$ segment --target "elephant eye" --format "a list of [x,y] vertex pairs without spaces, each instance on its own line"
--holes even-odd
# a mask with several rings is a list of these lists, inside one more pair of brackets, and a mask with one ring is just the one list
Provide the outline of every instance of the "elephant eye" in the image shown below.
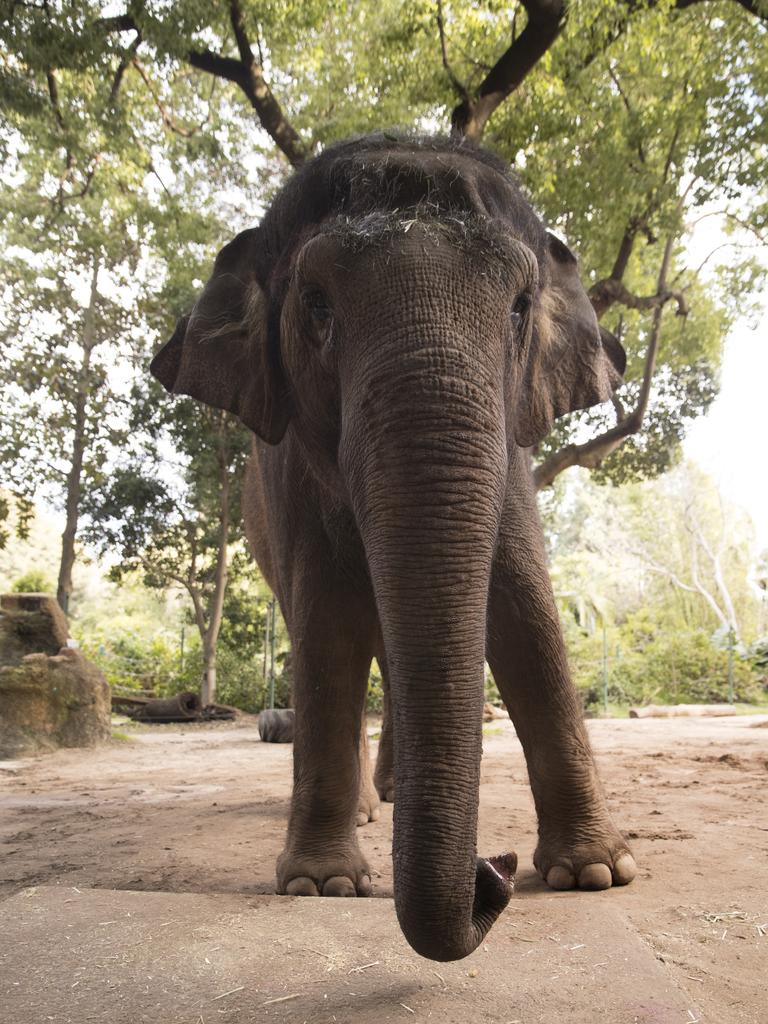
[[314,288],[306,289],[302,294],[302,299],[305,305],[313,319],[319,326],[327,327],[332,318],[332,312],[329,304],[326,298],[320,289]]
[[517,299],[512,311],[511,318],[516,330],[522,325],[524,319],[527,314],[531,304],[531,300],[529,294],[523,293]]

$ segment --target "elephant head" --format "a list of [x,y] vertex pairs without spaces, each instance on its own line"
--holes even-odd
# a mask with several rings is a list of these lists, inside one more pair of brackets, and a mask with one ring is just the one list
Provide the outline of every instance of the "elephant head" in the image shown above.
[[153,362],[152,371],[168,389],[231,411],[267,443],[299,444],[311,469],[351,512],[363,544],[384,640],[391,679],[395,742],[395,899],[402,930],[416,950],[435,959],[452,959],[472,952],[510,896],[500,865],[475,857],[488,589],[512,446],[530,446],[546,434],[556,417],[609,398],[623,371],[623,350],[601,329],[578,277],[576,261],[565,245],[546,231],[501,162],[483,150],[448,140],[397,138],[382,133],[333,146],[298,172],[281,191],[259,227],[240,234],[222,250],[200,299]]

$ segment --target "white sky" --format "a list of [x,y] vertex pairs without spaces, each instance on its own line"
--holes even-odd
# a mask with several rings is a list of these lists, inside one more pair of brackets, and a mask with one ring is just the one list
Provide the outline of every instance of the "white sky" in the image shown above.
[[[713,478],[726,498],[747,510],[754,522],[760,549],[768,548],[768,403],[768,288],[761,297],[762,315],[756,327],[750,328],[746,321],[738,322],[725,340],[720,391],[707,415],[693,423],[683,444],[683,452]],[[718,264],[726,264],[737,255],[725,242],[739,242],[753,249],[753,254],[763,261],[767,258],[765,248],[755,248],[756,237],[743,229],[727,234],[725,219],[714,206],[709,210],[699,211],[686,245],[690,266],[700,265],[711,252],[718,255],[705,269],[704,276],[715,271]],[[737,211],[748,221],[749,211]]]
[[707,416],[698,420],[692,425],[683,446],[685,455],[693,460],[714,479],[727,499],[745,508],[754,521],[760,548],[768,547],[768,296],[766,295],[763,318],[755,331],[742,324],[736,327],[725,343],[721,389]]

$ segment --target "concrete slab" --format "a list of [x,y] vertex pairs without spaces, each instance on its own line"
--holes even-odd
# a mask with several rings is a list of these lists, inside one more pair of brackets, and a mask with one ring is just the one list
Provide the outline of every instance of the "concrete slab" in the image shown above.
[[0,1021],[4,1024],[85,1024],[98,1020],[114,1024],[245,1024],[289,1021],[310,1024],[378,1024],[430,1020],[446,1024],[560,1024],[688,1024],[699,1016],[692,1001],[670,981],[665,969],[611,902],[610,895],[563,894],[512,902],[482,948],[460,963],[440,964],[424,960],[411,951],[400,934],[390,899],[343,900],[73,889],[69,887],[42,887],[24,891],[0,905]]

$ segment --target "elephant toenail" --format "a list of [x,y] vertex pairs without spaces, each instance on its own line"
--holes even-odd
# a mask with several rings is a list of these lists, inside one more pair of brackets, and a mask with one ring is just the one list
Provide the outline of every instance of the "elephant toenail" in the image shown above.
[[316,884],[311,878],[305,877],[298,877],[291,880],[286,886],[285,891],[286,895],[297,896],[318,896],[319,894]]
[[612,884],[612,877],[611,870],[606,864],[594,863],[585,866],[579,873],[578,882],[580,888],[586,890],[602,890],[610,888]]
[[551,868],[547,874],[546,879],[547,884],[552,888],[558,890],[568,890],[575,887],[575,880],[573,875],[570,870],[560,865],[556,865]]
[[631,854],[625,853],[618,858],[615,863],[613,873],[613,881],[615,885],[625,885],[632,881],[636,874],[637,869],[635,861]]
[[350,879],[345,876],[332,876],[323,884],[323,895],[327,897],[353,897],[357,895],[354,884]]

